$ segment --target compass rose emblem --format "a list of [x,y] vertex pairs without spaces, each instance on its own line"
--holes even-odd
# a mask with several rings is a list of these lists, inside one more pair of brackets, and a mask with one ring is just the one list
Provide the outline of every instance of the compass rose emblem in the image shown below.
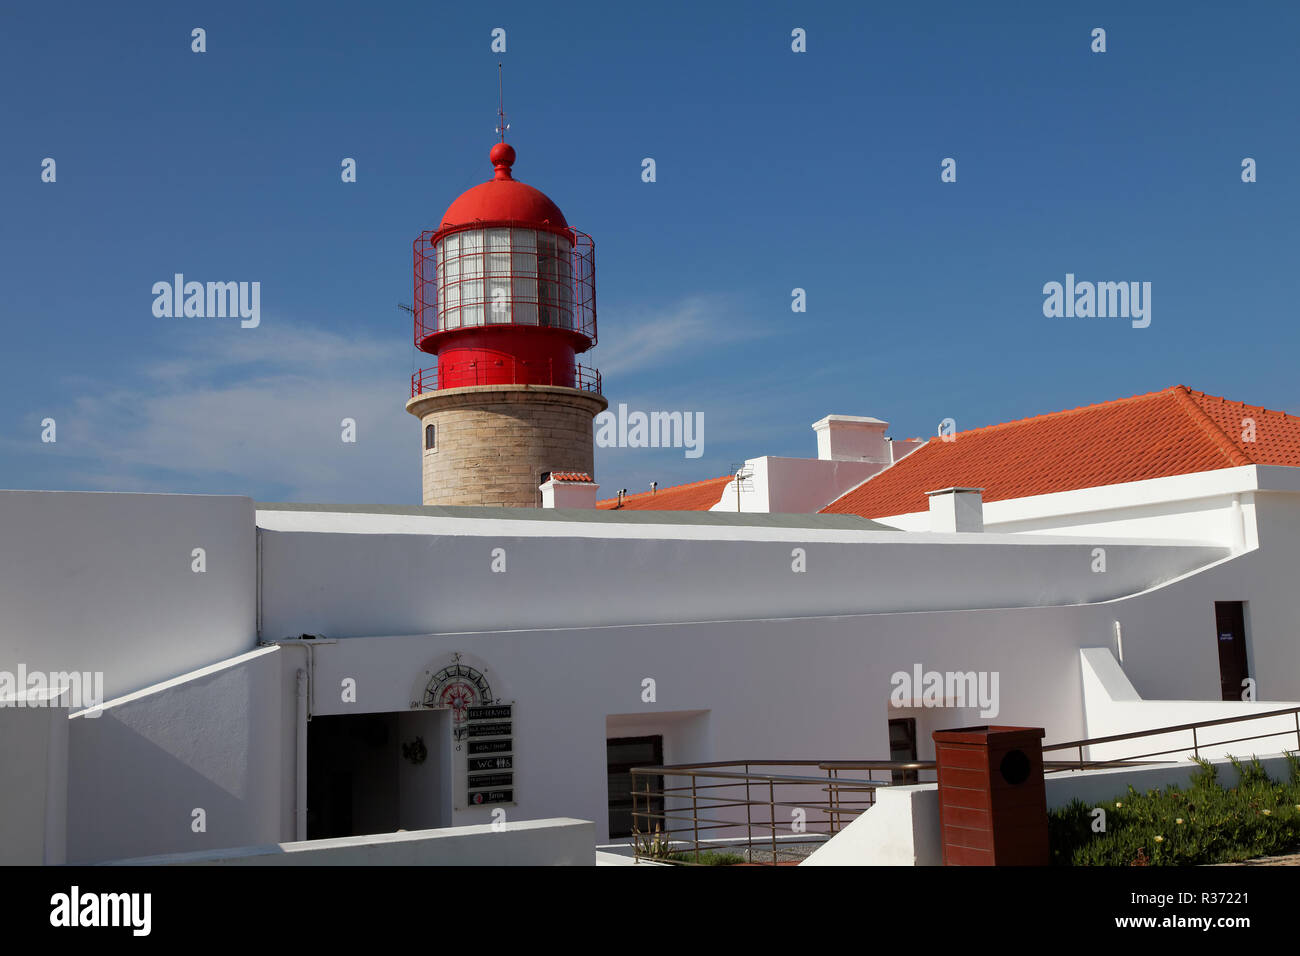
[[453,735],[456,740],[464,738],[467,707],[492,703],[494,699],[490,685],[482,672],[462,661],[461,656],[458,652],[453,657],[453,662],[433,673],[425,687],[422,702],[423,708],[436,709],[451,709],[453,717]]

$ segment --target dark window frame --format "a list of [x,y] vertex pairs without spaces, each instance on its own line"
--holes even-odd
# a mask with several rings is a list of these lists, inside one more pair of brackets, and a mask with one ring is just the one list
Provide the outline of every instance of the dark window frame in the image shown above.
[[[918,743],[915,717],[893,718],[888,721],[890,750],[890,760],[899,760],[914,761],[918,760]],[[919,771],[914,770],[895,770],[891,772],[893,784],[898,785],[914,784],[919,782]],[[896,725],[905,728],[905,738],[911,745],[909,753],[896,757],[893,730]]]
[[[607,778],[616,774],[630,774],[631,768],[639,766],[658,766],[663,764],[663,734],[629,737],[606,738],[606,753]],[[630,815],[634,805],[637,812],[647,812],[660,815],[664,814],[664,802],[662,797],[651,797],[648,801],[644,798],[616,802],[607,791],[607,799],[609,818],[609,836],[611,840],[633,836],[633,830],[615,826],[615,814],[627,814],[631,826],[643,833],[653,833],[655,822],[667,822],[653,818],[632,819]],[[609,746],[620,744],[649,744],[652,749],[652,758],[612,764],[609,758]],[[662,776],[650,777],[650,786],[654,791],[663,792],[664,784]]]

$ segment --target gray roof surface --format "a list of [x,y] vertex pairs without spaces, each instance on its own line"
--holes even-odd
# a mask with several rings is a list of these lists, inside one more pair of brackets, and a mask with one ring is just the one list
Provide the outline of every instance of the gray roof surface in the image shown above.
[[839,514],[787,514],[601,509],[557,509],[466,506],[429,506],[368,504],[258,503],[254,506],[260,511],[311,512],[322,513],[402,515],[470,519],[496,519],[626,524],[793,528],[811,528],[831,530],[869,530],[892,531],[898,530],[855,515]]

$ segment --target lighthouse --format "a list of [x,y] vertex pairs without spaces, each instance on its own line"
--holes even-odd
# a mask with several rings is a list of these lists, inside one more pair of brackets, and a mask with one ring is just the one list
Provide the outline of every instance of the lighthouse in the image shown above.
[[490,149],[493,178],[466,191],[450,204],[436,230],[425,230],[414,242],[414,341],[418,350],[436,356],[437,365],[413,373],[407,410],[421,421],[424,505],[540,506],[540,486],[553,472],[593,473],[593,418],[607,407],[597,370],[578,364],[578,357],[597,343],[594,241],[569,225],[559,207],[540,191],[513,178],[516,151],[502,139]]

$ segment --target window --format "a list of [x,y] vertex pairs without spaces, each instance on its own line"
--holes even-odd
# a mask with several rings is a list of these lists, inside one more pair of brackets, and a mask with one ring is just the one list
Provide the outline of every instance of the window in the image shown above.
[[540,325],[561,328],[572,328],[572,281],[570,257],[570,246],[567,240],[549,233],[539,233],[537,254],[538,304]]
[[494,228],[487,231],[486,273],[487,279],[487,320],[491,323],[511,323],[511,276],[512,268],[510,248],[510,230],[505,228]]
[[480,231],[468,231],[460,234],[461,243],[460,260],[460,326],[481,326],[484,322],[485,305],[484,284],[484,233]]
[[514,322],[521,324],[538,325],[537,231],[527,229],[514,229],[512,233],[512,275],[514,310]]
[[[889,720],[888,725],[891,761],[910,762],[917,762],[917,731],[915,718],[899,718]],[[917,770],[892,770],[892,782],[897,785],[914,784],[918,782],[919,776]]]
[[466,230],[446,236],[436,247],[439,281],[438,331],[495,323],[539,325],[569,329],[574,327],[574,302],[572,282],[572,247],[567,238],[542,230],[496,227],[480,230]]
[[427,424],[425,430],[425,450],[436,450],[436,424]]
[[[609,834],[611,839],[632,835],[634,829],[642,833],[653,833],[656,823],[664,827],[663,776],[639,776],[634,780],[630,771],[636,767],[657,767],[663,764],[663,735],[607,739],[607,768],[609,819]],[[633,805],[638,816],[633,818]]]

